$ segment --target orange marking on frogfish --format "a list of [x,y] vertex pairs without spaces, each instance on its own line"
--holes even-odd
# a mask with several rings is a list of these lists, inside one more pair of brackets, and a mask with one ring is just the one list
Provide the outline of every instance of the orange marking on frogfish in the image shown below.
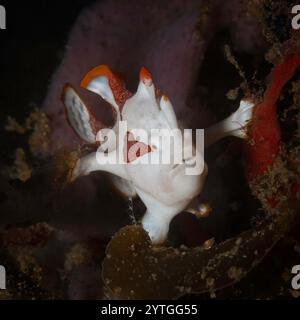
[[160,100],[159,99],[161,98],[162,94],[161,90],[159,88],[155,88],[155,95],[156,99]]
[[81,81],[80,86],[84,88],[87,88],[90,82],[94,79],[102,76],[107,78],[108,80],[109,87],[110,87],[113,94],[114,98],[120,109],[120,112],[125,103],[127,99],[131,97],[132,93],[128,91],[125,87],[123,82],[117,75],[113,73],[107,65],[100,65],[90,70]]
[[165,95],[162,95],[163,100],[166,102],[170,99]]
[[90,70],[85,76],[82,80],[80,84],[81,87],[87,88],[87,87],[92,80],[98,77],[104,76],[108,78],[109,81],[114,75],[107,65],[100,65]]
[[144,84],[148,86],[151,86],[153,82],[152,81],[152,77],[150,72],[144,67],[142,67],[140,71],[140,80],[143,81]]
[[124,151],[123,149],[124,154],[125,162],[129,163],[132,162],[138,158],[150,152],[152,152],[152,150],[151,146],[144,143],[135,139],[133,134],[131,132],[127,132],[127,134],[125,138]]

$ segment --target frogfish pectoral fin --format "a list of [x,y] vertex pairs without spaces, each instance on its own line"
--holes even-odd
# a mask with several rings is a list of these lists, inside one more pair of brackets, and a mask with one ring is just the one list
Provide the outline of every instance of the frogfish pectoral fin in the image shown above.
[[67,84],[64,88],[62,96],[62,100],[65,106],[66,111],[68,120],[71,126],[80,138],[89,143],[96,143],[96,138],[97,132],[104,126],[101,122],[96,119],[92,112],[84,102],[76,91],[71,85]]

